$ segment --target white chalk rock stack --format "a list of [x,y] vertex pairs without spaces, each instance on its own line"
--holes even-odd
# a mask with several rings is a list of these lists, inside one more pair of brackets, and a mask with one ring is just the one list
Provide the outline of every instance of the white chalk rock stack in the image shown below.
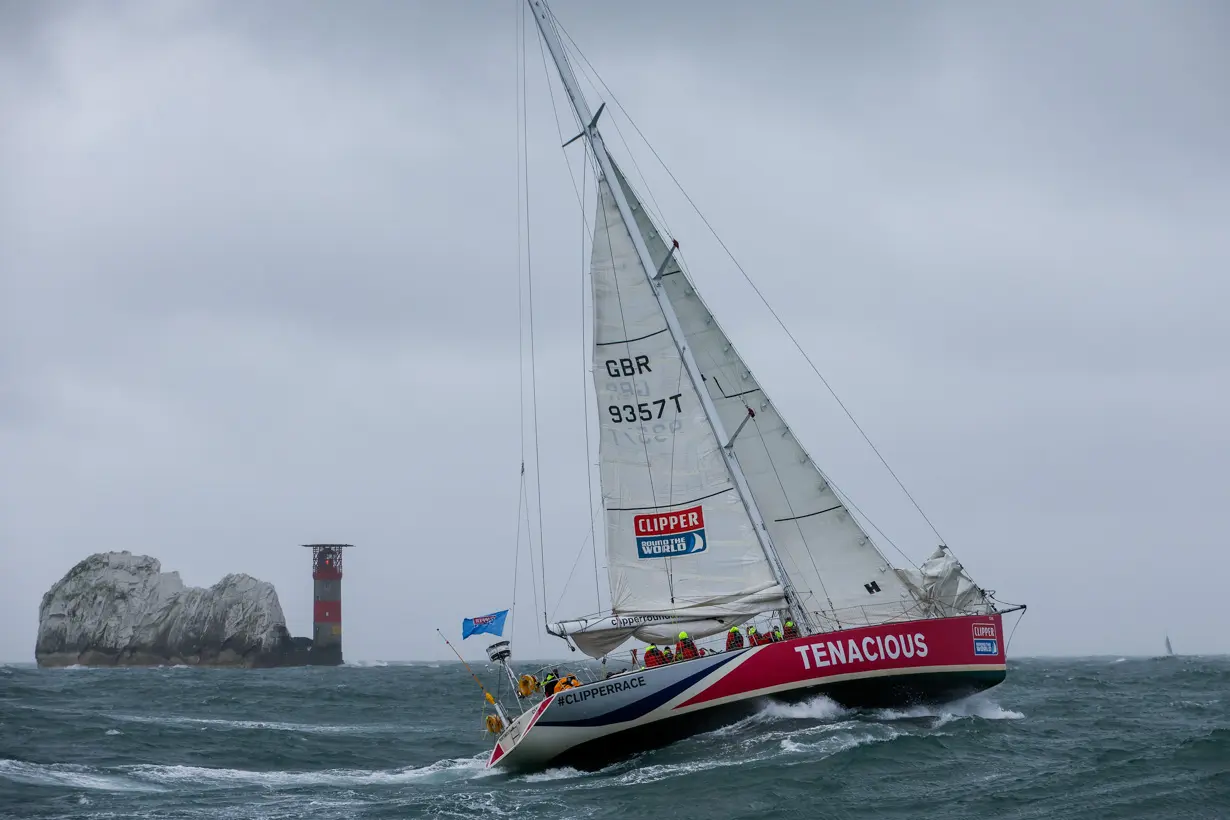
[[293,647],[273,584],[242,574],[230,574],[208,589],[185,587],[177,572],[162,573],[159,560],[125,551],[94,554],[78,563],[42,597],[35,656],[39,666],[102,665],[142,666],[168,664],[232,666],[277,666],[288,662]]

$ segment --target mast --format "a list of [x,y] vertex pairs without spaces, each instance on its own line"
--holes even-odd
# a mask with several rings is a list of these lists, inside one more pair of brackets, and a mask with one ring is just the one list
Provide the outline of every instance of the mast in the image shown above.
[[555,64],[572,106],[580,122],[584,124],[584,133],[610,189],[633,243],[643,271],[648,280],[688,374],[690,381],[700,400],[707,420],[716,438],[725,466],[732,477],[742,504],[753,524],[758,541],[778,582],[783,588],[792,616],[806,632],[814,632],[814,626],[804,607],[799,604],[795,590],[771,542],[766,524],[755,502],[741,468],[733,454],[733,437],[728,437],[687,342],[678,318],[656,274],[657,268],[639,231],[634,215],[597,126],[597,116],[592,115],[554,26],[545,0],[527,0]]

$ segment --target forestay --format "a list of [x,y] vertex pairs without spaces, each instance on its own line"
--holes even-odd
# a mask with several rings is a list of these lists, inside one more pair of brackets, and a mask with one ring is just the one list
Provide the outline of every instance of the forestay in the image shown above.
[[[755,414],[736,436],[733,449],[756,503],[768,525],[772,542],[803,606],[813,614],[818,628],[832,629],[926,616],[910,586],[903,581],[838,498],[734,348],[679,266],[673,262],[665,269],[662,282],[726,430],[733,433],[747,417],[750,408]],[[668,248],[623,176],[619,179],[635,212],[639,229],[653,258],[664,258]]]
[[[643,640],[664,641],[683,629],[698,637],[719,632],[760,612],[785,606],[784,594],[766,558],[723,459],[716,440],[606,180],[601,181],[591,263],[594,310],[594,376],[600,431],[600,479],[605,513],[607,554],[613,618],[559,625],[590,655],[601,655],[633,635]],[[667,250],[659,244],[657,252],[664,258]]]

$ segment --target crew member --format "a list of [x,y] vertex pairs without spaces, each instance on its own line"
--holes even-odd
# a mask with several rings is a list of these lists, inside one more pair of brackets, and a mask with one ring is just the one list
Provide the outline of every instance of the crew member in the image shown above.
[[726,646],[726,651],[733,651],[744,647],[744,638],[737,625],[732,627],[727,633]]
[[681,660],[690,660],[699,657],[696,645],[691,638],[687,635],[686,631],[681,631],[678,636],[678,640],[676,644],[675,651],[676,656]]
[[651,644],[646,649],[643,656],[646,667],[655,667],[664,664],[668,662],[661,650]]
[[553,669],[544,679],[543,684],[543,690],[545,695],[548,696],[553,695],[559,683],[559,675],[557,669]]
[[672,651],[671,647],[667,646],[662,650],[665,663],[673,663],[676,659]]
[[781,629],[779,626],[775,626],[773,630],[772,637],[772,641],[782,641],[783,637]]
[[785,640],[789,640],[800,637],[799,630],[792,620],[788,619],[785,623],[783,632]]
[[748,642],[750,646],[759,646],[762,642],[761,636],[754,625],[747,628]]

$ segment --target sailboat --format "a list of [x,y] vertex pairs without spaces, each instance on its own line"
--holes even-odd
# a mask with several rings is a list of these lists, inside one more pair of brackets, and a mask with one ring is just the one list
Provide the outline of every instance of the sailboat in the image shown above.
[[1165,641],[1166,657],[1174,657],[1175,654],[1172,648],[1171,642],[1167,634],[1165,637]]
[[512,770],[595,765],[730,723],[760,709],[767,698],[794,701],[825,695],[849,707],[886,707],[959,698],[1000,684],[1007,674],[1002,615],[1025,607],[1004,607],[974,582],[944,544],[919,567],[892,567],[798,439],[705,304],[676,257],[677,244],[660,232],[606,147],[597,121],[574,75],[546,0],[526,0],[568,95],[599,174],[590,271],[593,307],[592,369],[600,432],[599,467],[611,612],[548,624],[545,629],[593,658],[602,658],[631,640],[672,645],[682,632],[696,641],[766,617],[790,624],[798,635],[657,666],[634,668],[601,680],[544,693],[534,677],[514,673],[507,640],[489,647],[488,656],[520,691],[515,708],[500,706],[487,725],[497,738],[486,766]]

